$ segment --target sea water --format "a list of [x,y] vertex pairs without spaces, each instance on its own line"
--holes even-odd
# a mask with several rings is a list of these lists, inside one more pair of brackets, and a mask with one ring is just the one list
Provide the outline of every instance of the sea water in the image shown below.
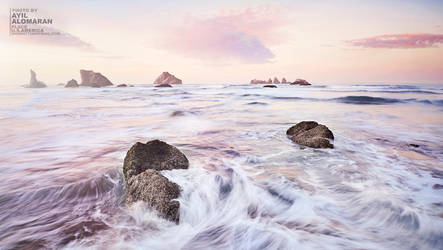
[[[439,85],[324,85],[302,86],[279,85],[273,90],[257,85],[205,85],[187,84],[168,88],[155,88],[150,85],[122,88],[88,88],[68,89],[61,87],[38,89],[0,87],[0,249],[64,248],[69,249],[443,249],[443,87]],[[179,225],[161,218],[142,201],[128,207],[124,202],[126,192],[122,171],[123,160],[128,149],[136,142],[160,139],[179,148],[191,162],[188,170],[162,171],[166,177],[181,186]],[[334,149],[315,149],[299,146],[288,139],[285,132],[289,127],[303,120],[314,120],[329,127],[334,133]]]

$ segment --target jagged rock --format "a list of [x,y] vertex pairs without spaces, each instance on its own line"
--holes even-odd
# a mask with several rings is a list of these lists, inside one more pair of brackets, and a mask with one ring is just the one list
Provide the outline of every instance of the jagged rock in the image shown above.
[[282,80],[281,84],[282,82],[282,84],[286,84],[287,82],[286,78],[283,77]]
[[303,121],[288,129],[286,133],[290,138],[293,141],[298,144],[314,148],[333,148],[333,144],[331,144],[329,140],[333,140],[334,138],[333,133],[324,125],[319,124],[314,121]]
[[128,151],[124,160],[123,171],[125,179],[127,191],[126,203],[130,204],[136,201],[144,201],[150,206],[158,211],[160,215],[175,222],[179,222],[179,202],[171,200],[179,197],[180,189],[178,185],[170,181],[158,171],[177,169],[186,169],[190,166],[188,160],[184,154],[175,147],[159,140],[154,140],[145,144],[138,142],[132,146],[130,150]]
[[250,84],[265,84],[266,82],[267,81],[254,79],[250,81]]
[[127,85],[125,84],[121,84],[117,85],[117,87],[127,87]]
[[176,77],[168,72],[163,72],[154,82],[155,85],[166,84],[182,84],[182,80]]
[[266,83],[272,83],[272,79],[270,77]]
[[262,87],[267,88],[277,88],[277,86],[275,85],[265,85]]
[[80,70],[81,80],[81,86],[98,87],[108,86],[113,85],[107,78],[100,73],[97,73],[90,70]]
[[70,82],[69,80],[65,86],[67,88],[75,88],[79,87],[79,86],[76,80],[75,79],[71,79]]
[[279,84],[280,83],[277,77],[274,77],[273,83],[275,84]]
[[302,85],[306,86],[307,85],[311,85],[310,83],[303,79],[298,79],[292,83],[290,84],[293,85]]
[[47,87],[45,83],[42,82],[37,80],[36,75],[36,74],[31,68],[30,73],[31,75],[30,82],[29,84],[24,86],[24,87],[29,88],[43,88]]
[[172,85],[168,84],[164,83],[166,84],[163,84],[155,85],[155,87],[172,87]]
[[156,210],[163,217],[178,223],[179,219],[179,209],[180,205],[178,201],[172,200],[179,197],[180,193],[180,188],[177,184],[170,181],[159,172],[151,169],[148,169],[142,173],[131,177],[126,184],[127,190],[126,203],[130,204],[137,201],[143,201]]

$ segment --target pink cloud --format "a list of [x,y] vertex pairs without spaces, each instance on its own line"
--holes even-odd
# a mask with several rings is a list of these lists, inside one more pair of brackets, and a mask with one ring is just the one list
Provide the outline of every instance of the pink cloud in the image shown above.
[[349,45],[356,46],[367,48],[400,48],[404,49],[417,48],[424,48],[437,47],[438,43],[443,43],[443,34],[394,34],[390,35],[383,35],[366,38],[346,41]]
[[185,17],[182,23],[173,26],[168,28],[165,35],[161,38],[162,48],[179,53],[183,55],[208,60],[232,59],[249,63],[267,63],[275,56],[268,45],[278,42],[277,29],[283,22],[281,15],[278,10],[267,7],[260,7],[258,8],[248,9],[237,12],[234,11],[224,12],[218,15],[202,18],[191,16]]

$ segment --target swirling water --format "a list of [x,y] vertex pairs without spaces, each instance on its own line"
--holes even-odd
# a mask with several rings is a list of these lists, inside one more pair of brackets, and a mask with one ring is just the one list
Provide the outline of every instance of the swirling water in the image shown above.
[[[43,89],[0,88],[0,249],[303,249],[443,249],[443,87],[439,86],[386,85],[311,86],[307,87],[281,85],[276,89],[265,89],[258,85],[186,85],[157,90],[151,86],[141,85],[133,88],[69,89],[54,87]],[[188,170],[163,171],[164,175],[181,186],[180,206],[180,224],[176,225],[160,218],[142,202],[128,207],[124,204],[125,188],[122,176],[122,162],[127,150],[137,141],[145,142],[152,139],[161,139],[176,146],[186,154],[191,163]],[[335,134],[334,150],[303,148],[291,142],[285,135],[286,129],[301,120],[315,120],[328,126]]]

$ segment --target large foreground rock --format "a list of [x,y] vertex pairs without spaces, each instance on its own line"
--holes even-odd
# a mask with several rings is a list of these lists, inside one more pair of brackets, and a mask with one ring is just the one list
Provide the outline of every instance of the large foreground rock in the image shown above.
[[135,175],[137,175],[149,169],[157,170],[157,171],[177,169],[186,169],[190,166],[188,160],[184,154],[175,147],[159,140],[153,140],[145,144],[138,142],[131,147],[124,160],[123,172],[126,180]]
[[113,85],[111,81],[103,75],[101,73],[97,73],[91,70],[80,70],[81,80],[81,86],[97,87],[101,87]]
[[314,121],[303,121],[288,129],[286,133],[290,138],[293,141],[298,144],[314,148],[333,148],[333,144],[329,141],[334,139],[333,133],[324,125],[318,123]]
[[25,87],[30,88],[43,88],[47,87],[45,83],[38,81],[36,77],[36,73],[31,69],[30,72],[31,76],[30,80],[29,85],[25,85]]
[[126,182],[127,192],[126,203],[130,204],[137,201],[143,201],[147,203],[159,213],[164,218],[177,222],[179,221],[179,209],[180,205],[178,201],[172,200],[179,197],[180,191],[180,187],[175,183],[171,182],[157,171],[149,169],[140,174],[132,177]]
[[163,72],[154,82],[155,85],[166,84],[182,84],[182,80],[176,77],[168,72]]
[[179,221],[179,201],[172,201],[180,196],[180,187],[163,176],[159,171],[177,169],[187,169],[189,166],[189,162],[185,155],[175,147],[159,140],[153,140],[145,144],[138,142],[131,147],[124,160],[123,171],[125,178],[126,186],[127,190],[126,203],[130,204],[137,201],[143,201],[153,208],[158,211],[161,216],[167,219],[177,222]]

